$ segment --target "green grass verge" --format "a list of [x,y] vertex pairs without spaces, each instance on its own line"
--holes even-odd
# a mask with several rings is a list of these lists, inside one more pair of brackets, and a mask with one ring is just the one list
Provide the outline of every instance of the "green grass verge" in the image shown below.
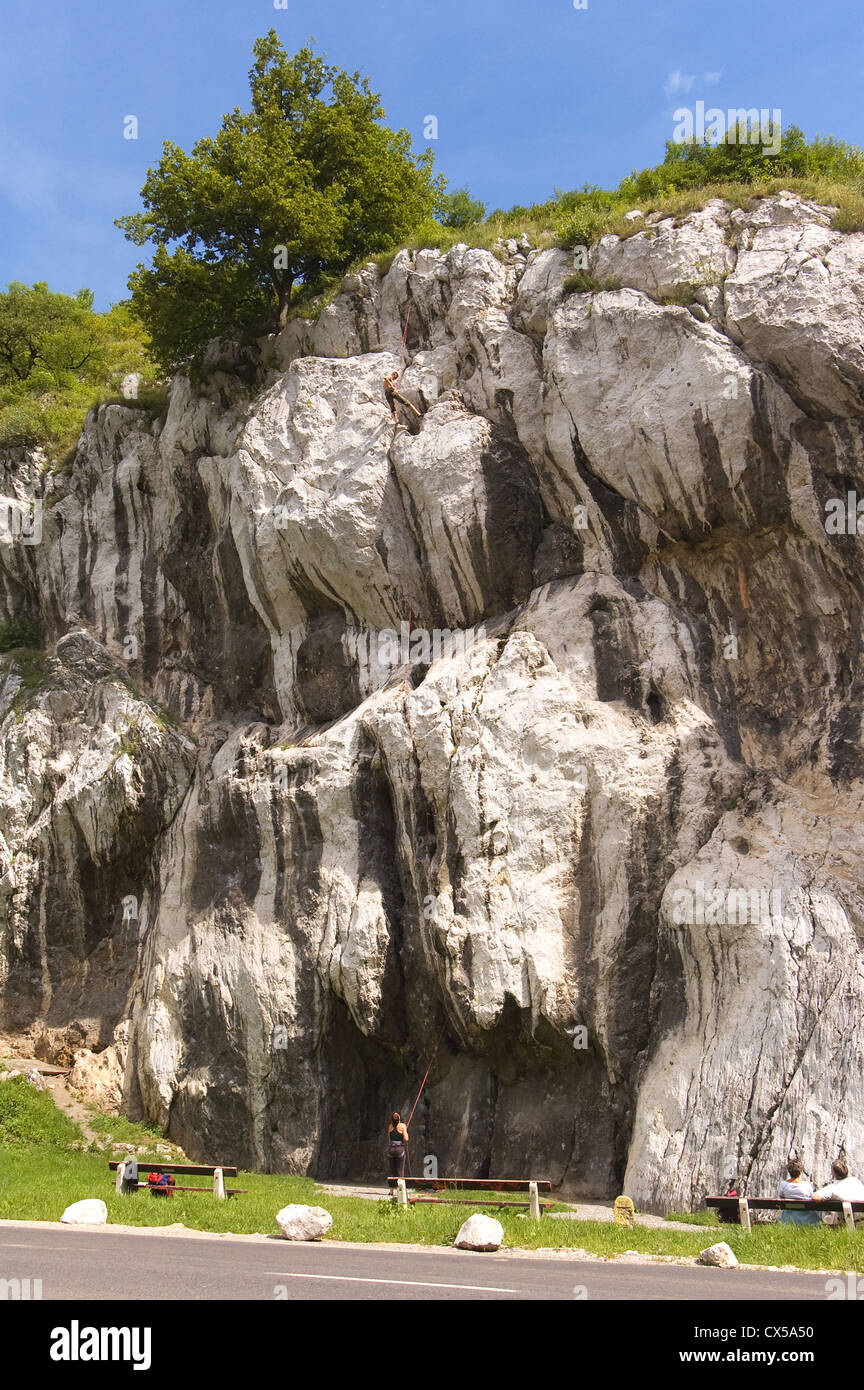
[[717,1216],[713,1209],[691,1213],[666,1213],[665,1220],[700,1226],[717,1226]]
[[[153,1198],[146,1190],[131,1196],[116,1195],[105,1154],[55,1151],[0,1144],[0,1219],[58,1220],[66,1206],[85,1197],[101,1196],[107,1204],[109,1223],[152,1228],[179,1223],[193,1231],[277,1234],[275,1213],[290,1202],[324,1205],[334,1218],[327,1240],[451,1246],[472,1205],[416,1205],[404,1211],[391,1202],[336,1196],[322,1191],[310,1178],[242,1172],[227,1185],[248,1189],[245,1195],[221,1204],[207,1194],[177,1193],[170,1199]],[[501,1221],[507,1246],[528,1249],[581,1249],[598,1256],[613,1256],[630,1250],[648,1254],[695,1257],[705,1245],[720,1237],[728,1242],[742,1264],[789,1265],[804,1269],[853,1269],[864,1273],[864,1236],[852,1236],[843,1229],[759,1225],[748,1234],[733,1226],[717,1234],[638,1227],[631,1230],[608,1223],[543,1218],[539,1223],[516,1212],[485,1207],[481,1209]],[[194,1178],[193,1182],[207,1186],[207,1178]]]
[[[129,1196],[115,1194],[107,1153],[87,1145],[78,1127],[56,1108],[50,1092],[37,1092],[21,1076],[0,1082],[0,1219],[58,1220],[66,1206],[85,1197],[101,1197],[107,1204],[109,1223],[145,1227],[179,1224],[199,1231],[276,1234],[275,1212],[291,1202],[325,1205],[334,1218],[327,1240],[449,1246],[472,1209],[469,1192],[467,1204],[422,1204],[403,1210],[391,1202],[332,1195],[321,1190],[311,1178],[242,1172],[227,1185],[248,1189],[244,1196],[218,1203],[207,1194],[177,1193],[169,1199],[155,1198],[144,1190]],[[864,1269],[864,1232],[852,1235],[842,1228],[763,1225],[747,1233],[732,1225],[709,1235],[697,1228],[712,1222],[712,1213],[675,1214],[673,1218],[694,1223],[693,1233],[661,1228],[624,1228],[609,1223],[543,1218],[538,1222],[512,1209],[481,1208],[501,1221],[507,1246],[525,1248],[583,1249],[590,1254],[612,1256],[631,1250],[649,1254],[695,1257],[708,1242],[724,1238],[743,1264],[789,1265],[804,1269]],[[87,1123],[99,1136],[111,1135],[115,1142],[152,1143],[164,1141],[158,1129],[95,1111]],[[160,1162],[156,1154],[138,1158],[143,1169]],[[206,1177],[191,1180],[206,1188]]]
[[92,1131],[105,1139],[109,1138],[116,1143],[132,1143],[138,1146],[167,1142],[158,1127],[142,1122],[135,1122],[123,1117],[94,1109],[88,1116],[87,1123]]

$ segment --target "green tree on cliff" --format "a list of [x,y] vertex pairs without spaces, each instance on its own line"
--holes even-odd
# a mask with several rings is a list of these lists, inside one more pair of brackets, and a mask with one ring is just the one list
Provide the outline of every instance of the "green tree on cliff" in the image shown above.
[[93,313],[93,294],[84,288],[72,296],[50,291],[46,283],[40,282],[32,286],[13,281],[0,296],[0,385],[27,389],[60,386],[83,380],[99,380],[104,373],[106,341],[102,318]]
[[93,294],[85,288],[72,295],[52,291],[44,281],[29,285],[13,281],[0,294],[0,445],[25,446],[40,444],[68,448],[80,431],[85,412],[105,393],[118,391],[124,374],[137,371],[147,378],[152,372],[143,329],[124,302],[101,314],[93,311]]
[[145,211],[117,220],[134,244],[156,243],[152,266],[139,265],[129,280],[135,310],[147,327],[157,357],[167,369],[197,357],[208,340],[216,336],[242,337],[283,325],[297,284],[315,287],[363,254],[392,249],[432,212],[443,192],[442,181],[433,177],[431,151],[414,156],[408,131],[392,131],[382,124],[384,110],[366,78],[329,66],[309,46],[290,57],[273,30],[254,44],[255,62],[250,72],[251,110],[227,113],[217,135],[197,141],[190,154],[166,141],[158,167],[149,171],[142,193]]

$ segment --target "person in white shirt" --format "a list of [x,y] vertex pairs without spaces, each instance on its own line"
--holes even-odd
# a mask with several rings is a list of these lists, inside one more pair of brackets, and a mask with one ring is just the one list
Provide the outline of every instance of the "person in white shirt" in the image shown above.
[[[829,1199],[844,1201],[864,1201],[864,1182],[857,1178],[849,1176],[848,1166],[843,1160],[838,1158],[832,1164],[833,1181],[813,1192],[813,1201]],[[840,1213],[829,1213],[823,1219],[826,1224],[839,1225],[844,1221]],[[864,1212],[855,1212],[855,1223],[864,1222]]]
[[[811,1200],[814,1192],[814,1184],[803,1176],[802,1165],[796,1160],[790,1160],[787,1165],[788,1179],[781,1180],[778,1190],[778,1195],[781,1199],[794,1200]],[[820,1225],[820,1216],[818,1212],[782,1209],[779,1216],[779,1223],[785,1224]]]

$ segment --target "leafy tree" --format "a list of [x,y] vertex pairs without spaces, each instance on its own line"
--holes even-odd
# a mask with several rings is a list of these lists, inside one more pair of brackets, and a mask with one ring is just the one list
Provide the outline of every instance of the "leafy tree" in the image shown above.
[[456,190],[451,194],[445,194],[441,201],[440,220],[446,227],[461,228],[481,222],[485,215],[486,207],[482,201],[472,199],[469,188],[465,186]]
[[39,282],[31,287],[19,282],[12,282],[5,293],[0,294],[0,383],[26,383],[36,378],[58,385],[67,375],[87,371],[96,350],[92,292],[82,289],[72,296],[51,292],[45,282]]
[[142,193],[145,211],[119,219],[117,224],[136,245],[156,244],[152,266],[139,265],[129,280],[134,308],[148,328],[157,356],[168,369],[197,356],[213,336],[253,335],[266,327],[284,326],[296,285],[315,287],[365,253],[391,250],[431,213],[444,192],[442,179],[433,177],[431,151],[414,157],[408,132],[390,130],[380,122],[386,113],[366,78],[329,66],[308,46],[289,57],[274,30],[254,43],[255,62],[250,72],[251,110],[227,113],[216,137],[200,139],[189,154],[167,141],[159,165],[149,171]]
[[98,395],[118,388],[124,374],[133,371],[152,376],[143,328],[131,314],[128,304],[116,304],[105,315],[93,312],[93,294],[84,288],[72,296],[51,291],[43,281],[30,286],[14,281],[0,295],[0,445],[71,444],[80,431],[83,417]]

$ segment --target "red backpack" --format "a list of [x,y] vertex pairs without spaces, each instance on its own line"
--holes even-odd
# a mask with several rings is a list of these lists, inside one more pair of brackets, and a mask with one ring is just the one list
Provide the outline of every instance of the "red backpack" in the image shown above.
[[175,1184],[175,1177],[171,1174],[164,1174],[157,1171],[149,1173],[147,1181],[150,1191],[155,1195],[160,1195],[169,1196],[173,1195],[171,1191]]

